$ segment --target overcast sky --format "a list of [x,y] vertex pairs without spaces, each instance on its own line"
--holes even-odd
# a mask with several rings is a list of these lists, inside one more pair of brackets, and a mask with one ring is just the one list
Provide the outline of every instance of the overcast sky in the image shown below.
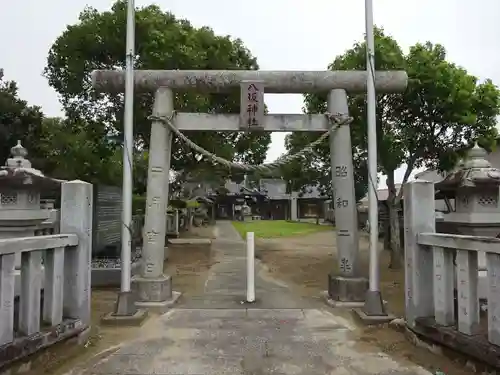
[[[256,0],[248,1],[226,0],[162,0],[154,2],[179,17],[187,18],[196,26],[208,25],[217,33],[240,37],[257,58],[261,68],[268,70],[323,70],[338,55],[362,38],[364,29],[364,0]],[[374,0],[374,18],[377,25],[382,27],[397,40],[404,49],[417,42],[430,41],[443,44],[447,48],[449,60],[463,66],[471,73],[481,78],[491,78],[496,84],[500,84],[500,21],[500,0]],[[2,19],[0,23],[0,67],[4,68],[5,78],[18,81],[21,97],[30,103],[41,106],[48,116],[62,115],[57,96],[41,75],[50,46],[69,24],[76,22],[79,13],[87,4],[101,10],[109,9],[113,1],[107,0],[25,0],[21,1],[2,0]],[[266,95],[266,102],[271,112],[280,113],[300,113],[302,106],[302,97],[298,95]],[[273,142],[268,155],[269,160],[274,159],[284,151],[283,144],[284,134],[273,134]],[[151,3],[136,0],[136,7]],[[400,171],[398,175],[400,179],[405,171]]]

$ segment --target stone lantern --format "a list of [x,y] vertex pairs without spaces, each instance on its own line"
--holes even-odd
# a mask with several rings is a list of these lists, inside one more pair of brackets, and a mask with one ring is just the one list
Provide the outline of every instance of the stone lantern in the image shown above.
[[[40,192],[44,187],[49,186],[59,185],[59,181],[45,177],[41,171],[32,168],[30,161],[26,159],[27,151],[18,140],[17,145],[11,148],[12,157],[7,160],[6,165],[0,168],[0,238],[30,237],[34,235],[41,223],[50,218],[50,210],[45,209],[41,209],[40,200]],[[16,260],[16,268],[20,268],[20,254]]]
[[[445,214],[443,219],[448,228],[453,228],[453,232],[464,235],[498,237],[500,233],[500,207],[499,203],[500,183],[500,170],[492,167],[490,162],[486,160],[487,152],[476,144],[469,152],[466,159],[457,170],[450,174],[441,181],[435,184],[435,188],[443,197],[455,199],[455,210]],[[486,258],[484,253],[478,253],[478,260],[480,272],[479,293],[481,298],[486,296],[485,280]]]
[[436,190],[445,195],[455,197],[455,210],[445,215],[445,221],[455,224],[457,233],[467,235],[498,237],[500,230],[500,208],[499,203],[500,181],[500,170],[492,167],[490,162],[486,160],[487,152],[476,144],[468,153],[468,158],[460,168],[435,185]]

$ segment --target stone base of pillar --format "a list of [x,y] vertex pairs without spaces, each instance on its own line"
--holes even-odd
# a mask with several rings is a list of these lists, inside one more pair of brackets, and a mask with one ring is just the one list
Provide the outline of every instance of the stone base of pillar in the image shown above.
[[147,311],[142,309],[138,309],[135,303],[135,295],[131,292],[119,292],[114,312],[106,315],[101,318],[101,325],[126,326],[140,326],[144,322],[148,315]]
[[328,298],[337,303],[346,303],[350,304],[357,303],[360,307],[363,306],[368,288],[368,281],[366,278],[352,277],[346,277],[330,274],[328,276]]
[[385,303],[382,299],[380,291],[371,291],[369,290],[366,295],[365,303],[363,307],[354,309],[355,314],[360,318],[362,322],[368,325],[379,324],[387,323],[395,319],[395,316],[386,312],[386,308]]
[[135,314],[138,310],[135,303],[136,302],[134,293],[130,292],[119,292],[117,297],[117,301],[115,305],[115,310],[114,314],[120,316],[130,316]]
[[181,293],[172,291],[172,281],[171,276],[162,275],[157,278],[146,278],[138,276],[134,276],[132,279],[132,288],[137,297],[136,306],[154,312],[163,313],[171,307],[178,299],[181,295]]

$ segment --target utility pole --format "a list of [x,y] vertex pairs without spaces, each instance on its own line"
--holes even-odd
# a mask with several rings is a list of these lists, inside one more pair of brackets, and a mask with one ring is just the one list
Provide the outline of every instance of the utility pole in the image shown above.
[[365,0],[366,47],[367,89],[367,122],[368,144],[368,176],[369,185],[368,189],[369,211],[369,252],[370,256],[369,271],[369,285],[363,309],[364,315],[380,317],[383,321],[387,316],[384,306],[380,290],[379,263],[378,240],[378,210],[377,183],[377,135],[376,112],[375,71],[375,57],[373,13],[373,0]]
[[127,316],[134,315],[137,311],[134,298],[131,293],[131,262],[132,240],[131,236],[132,220],[133,160],[133,149],[134,145],[133,130],[133,122],[134,116],[133,112],[134,94],[134,71],[135,49],[135,7],[134,0],[128,0],[127,7],[126,42],[126,65],[125,88],[124,132],[123,153],[122,218],[121,243],[121,282],[120,291],[115,311],[115,315],[120,316]]

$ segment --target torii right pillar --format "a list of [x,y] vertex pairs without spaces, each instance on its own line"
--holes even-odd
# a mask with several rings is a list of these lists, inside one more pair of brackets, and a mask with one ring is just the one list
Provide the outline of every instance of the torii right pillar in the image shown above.
[[[336,233],[336,242],[338,266],[338,271],[328,274],[328,299],[336,305],[362,306],[368,287],[368,280],[360,275],[358,263],[359,241],[357,217],[357,209],[354,184],[352,148],[350,129],[348,125],[341,125],[330,138],[330,149],[334,206]],[[333,115],[348,115],[347,92],[342,89],[335,89],[330,91],[328,98],[328,111]]]

